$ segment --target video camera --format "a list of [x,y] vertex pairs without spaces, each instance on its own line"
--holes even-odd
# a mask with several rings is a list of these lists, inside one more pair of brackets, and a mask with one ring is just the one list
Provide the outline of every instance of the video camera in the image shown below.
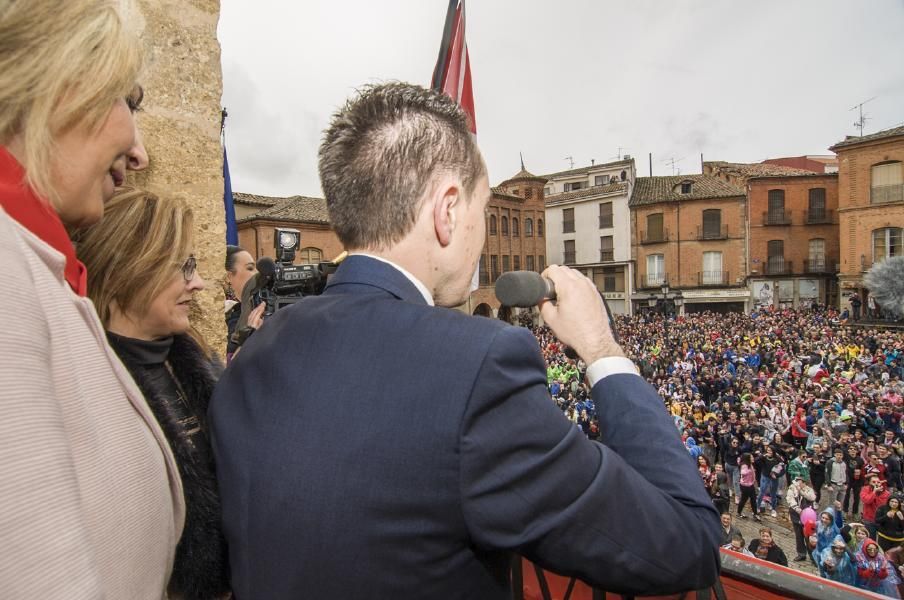
[[[321,294],[326,284],[328,276],[336,270],[338,264],[331,262],[320,262],[316,264],[294,265],[296,251],[300,248],[300,230],[287,228],[276,228],[274,238],[277,260],[262,256],[257,262],[257,275],[246,284],[242,300],[244,314],[246,307],[249,312],[263,302],[267,305],[263,316],[270,316],[278,310],[294,303],[306,296]],[[246,292],[248,304],[246,305]]]

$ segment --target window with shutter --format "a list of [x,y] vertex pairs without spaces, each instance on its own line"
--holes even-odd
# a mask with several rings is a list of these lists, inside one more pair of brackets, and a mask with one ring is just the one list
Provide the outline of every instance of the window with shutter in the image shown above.
[[902,175],[902,162],[889,162],[872,166],[871,173],[871,203],[884,203],[904,200],[904,175]]
[[708,209],[703,211],[702,217],[703,223],[703,239],[719,239],[721,237],[721,210],[717,209]]
[[563,233],[571,233],[575,231],[574,208],[567,208],[562,210],[563,218]]
[[599,205],[599,228],[609,228],[613,227],[613,202],[606,202]]

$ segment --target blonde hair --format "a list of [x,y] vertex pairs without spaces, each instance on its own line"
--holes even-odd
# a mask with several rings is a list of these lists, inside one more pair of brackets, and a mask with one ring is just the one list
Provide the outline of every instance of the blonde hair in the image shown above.
[[102,221],[80,232],[75,239],[78,258],[85,263],[88,273],[88,292],[105,327],[109,326],[112,306],[116,306],[121,312],[142,315],[162,289],[171,282],[175,276],[182,276],[179,269],[188,257],[192,247],[193,213],[184,202],[130,187],[118,188],[112,199],[106,204],[104,217]]
[[6,145],[16,136],[21,135],[24,151],[23,161],[28,183],[39,194],[54,202],[58,196],[52,181],[52,159],[55,137],[78,126],[96,131],[103,123],[116,100],[125,97],[135,86],[143,61],[140,43],[136,35],[127,28],[120,13],[117,0],[0,0],[0,144]]

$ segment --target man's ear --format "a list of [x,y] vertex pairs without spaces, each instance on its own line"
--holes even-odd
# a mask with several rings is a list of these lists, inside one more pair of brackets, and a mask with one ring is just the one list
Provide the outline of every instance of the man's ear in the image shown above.
[[445,179],[440,182],[433,194],[433,216],[435,233],[440,245],[444,247],[450,245],[453,232],[456,226],[457,213],[463,199],[459,185],[451,180]]

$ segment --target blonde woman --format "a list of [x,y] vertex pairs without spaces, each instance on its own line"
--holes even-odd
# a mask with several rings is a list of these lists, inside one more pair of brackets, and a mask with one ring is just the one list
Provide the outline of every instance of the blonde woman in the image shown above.
[[[106,205],[104,220],[83,232],[78,239],[78,254],[89,270],[89,290],[111,344],[139,386],[173,449],[185,491],[186,518],[168,591],[179,599],[212,599],[228,594],[228,558],[221,526],[221,510],[206,417],[209,401],[221,367],[192,332],[189,315],[194,294],[204,288],[193,253],[193,211],[180,201],[131,188],[121,188]],[[122,231],[141,231],[144,235],[137,239],[117,235]]]
[[86,289],[88,274],[77,258],[66,232],[95,222],[128,168],[142,169],[148,161],[138,138],[133,114],[142,93],[135,83],[142,64],[138,41],[126,28],[114,3],[102,0],[0,0],[0,261],[4,266],[0,310],[8,318],[0,331],[0,589],[4,598],[101,598],[158,599],[164,596],[182,526],[184,508],[180,479],[168,444],[136,385],[107,343]]

